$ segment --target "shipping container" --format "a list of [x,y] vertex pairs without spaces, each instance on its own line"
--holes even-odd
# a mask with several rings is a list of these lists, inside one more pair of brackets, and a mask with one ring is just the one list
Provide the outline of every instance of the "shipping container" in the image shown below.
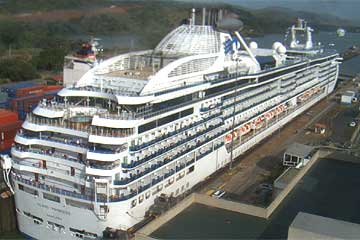
[[36,85],[38,86],[34,86],[18,89],[16,91],[16,97],[21,97],[31,95],[35,95],[42,94],[44,90],[45,88],[46,90],[46,86],[42,85]]
[[8,100],[7,102],[1,103],[0,104],[0,109],[9,109],[10,108],[10,104]]
[[61,85],[47,85],[44,90],[45,91],[59,91],[64,87]]
[[9,151],[11,148],[14,141],[13,138],[12,140],[8,140],[1,142],[0,143],[0,152],[7,151]]
[[18,89],[16,92],[16,96],[19,97],[30,95],[37,94],[45,93],[49,91],[57,91],[57,92],[63,88],[62,86],[58,85],[48,85],[50,86],[44,85],[36,85],[38,86],[34,86],[25,88]]
[[17,132],[21,127],[22,123],[22,121],[15,121],[17,122],[13,122],[6,124],[0,125],[0,143],[7,140],[13,140]]
[[8,124],[9,123],[18,121],[18,114],[16,112],[8,111],[10,110],[0,109],[0,125]]
[[21,120],[25,120],[28,113],[29,112],[24,112],[23,110],[19,110],[18,113],[20,121]]
[[4,103],[8,101],[8,94],[5,92],[0,92],[0,103]]
[[7,84],[1,85],[1,88],[2,92],[6,92],[8,95],[8,97],[16,97],[16,92],[18,89],[30,87],[36,85],[36,82],[34,81],[27,81],[23,82],[19,82]]
[[11,151],[11,145],[10,148],[2,151],[0,149],[0,154],[3,155],[10,155]]
[[11,104],[11,108],[12,110],[17,112],[22,111],[28,112],[35,108],[44,97],[43,94],[37,94],[35,95],[30,95],[22,97],[12,99]]

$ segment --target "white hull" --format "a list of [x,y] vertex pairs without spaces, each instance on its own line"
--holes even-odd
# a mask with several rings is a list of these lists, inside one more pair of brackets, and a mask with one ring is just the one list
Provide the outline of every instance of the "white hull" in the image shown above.
[[[155,49],[126,53],[108,59],[92,67],[75,84],[63,89],[52,101],[43,100],[27,118],[15,139],[7,174],[12,169],[19,228],[23,233],[37,239],[93,239],[101,237],[106,228],[127,231],[143,220],[146,213],[160,194],[176,197],[186,192],[215,172],[229,164],[231,156],[236,158],[254,146],[333,91],[337,80],[339,66],[338,53],[311,48],[311,28],[300,28],[307,31],[307,41],[304,49],[298,47],[287,50],[281,43],[274,43],[272,49],[249,47],[237,31],[234,37],[228,33],[218,31],[212,26],[190,24],[177,27],[160,42]],[[88,69],[70,62],[64,74],[75,81]]]
[[[61,238],[68,239],[80,239],[68,231],[69,228],[83,229],[101,236],[103,231],[106,227],[121,228],[125,229],[132,225],[136,224],[139,220],[143,218],[145,211],[153,204],[154,198],[160,194],[153,195],[142,204],[130,209],[129,206],[134,198],[125,201],[114,203],[108,203],[111,210],[107,215],[105,220],[100,220],[92,210],[87,210],[69,206],[64,203],[64,197],[61,196],[61,203],[54,203],[21,191],[16,187],[15,199],[17,208],[23,211],[17,214],[19,230],[27,235],[37,239],[57,239]],[[207,155],[194,163],[196,173],[191,173],[163,190],[161,193],[171,194],[177,191],[183,192],[190,189],[195,185],[229,163],[230,159],[230,155],[223,144],[223,146]],[[270,135],[300,114],[331,93],[334,89],[337,80],[330,82],[327,90],[320,94],[304,105],[250,139],[246,143],[242,144],[233,151],[234,159],[251,148]],[[61,224],[65,227],[64,231],[57,232],[49,228],[45,221],[41,224],[34,224],[34,220],[29,217],[24,215],[23,212],[30,212],[47,221],[53,221]]]

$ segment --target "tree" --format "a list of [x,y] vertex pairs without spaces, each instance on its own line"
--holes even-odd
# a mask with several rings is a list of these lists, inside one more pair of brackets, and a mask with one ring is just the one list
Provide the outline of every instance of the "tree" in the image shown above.
[[34,66],[30,63],[20,59],[12,58],[9,58],[5,59],[1,59],[0,62],[0,78],[5,79],[9,79],[12,81],[16,82],[34,79],[39,77]]
[[63,68],[64,58],[67,52],[64,48],[46,48],[41,51],[37,57],[35,61],[36,63],[36,67],[40,70],[55,71],[59,71]]

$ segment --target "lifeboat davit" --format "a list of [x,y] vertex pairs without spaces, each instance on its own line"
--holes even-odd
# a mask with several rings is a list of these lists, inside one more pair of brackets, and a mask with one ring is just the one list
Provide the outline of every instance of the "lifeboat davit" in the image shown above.
[[233,131],[232,135],[233,135],[234,140],[237,140],[238,138],[238,132],[237,131]]
[[264,117],[260,117],[258,118],[253,122],[252,127],[254,129],[258,129],[262,127],[264,122]]

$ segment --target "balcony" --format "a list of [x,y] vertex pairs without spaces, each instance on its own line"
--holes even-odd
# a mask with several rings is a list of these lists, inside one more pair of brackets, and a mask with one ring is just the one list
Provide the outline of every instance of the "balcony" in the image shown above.
[[24,160],[22,161],[13,161],[13,168],[22,171],[33,173],[37,173],[45,176],[49,176],[57,178],[68,181],[71,181],[77,184],[81,185],[85,184],[84,176],[85,175],[81,174],[70,175],[70,168],[69,171],[59,169],[51,168],[45,168],[39,167],[41,166]]
[[89,147],[87,154],[87,158],[93,160],[95,160],[107,162],[112,162],[116,160],[120,159],[127,154],[126,149],[127,151],[127,145],[125,146],[120,146],[116,149],[115,150],[98,147]]
[[217,104],[213,104],[207,107],[201,107],[200,110],[201,113],[204,113],[216,108],[222,106],[222,103],[215,103]]
[[36,132],[45,131],[49,131],[63,133],[70,135],[79,136],[84,138],[88,138],[87,127],[82,126],[77,124],[71,124],[67,122],[65,122],[59,119],[55,119],[38,117],[34,114],[30,113],[29,115],[28,113],[26,120],[23,125],[24,128]]
[[217,113],[217,114],[212,115],[198,122],[190,124],[190,125],[172,132],[165,134],[155,139],[137,146],[131,146],[130,145],[129,150],[133,152],[138,151],[139,151],[145,148],[150,147],[155,144],[157,144],[161,141],[165,140],[171,137],[184,132],[193,128],[199,125],[217,117],[221,115],[221,113]]
[[[203,142],[199,142],[193,146],[186,149],[186,150],[179,152],[173,156],[173,157],[153,165],[142,172],[134,175],[129,178],[127,178],[119,180],[114,180],[113,184],[116,185],[125,185],[129,184],[162,167],[174,161],[188,153],[206,144],[220,136],[225,133],[226,130],[223,130],[213,136],[208,138],[204,141]],[[194,163],[195,159],[194,158],[181,165],[180,167],[176,167],[176,171],[178,171],[185,167],[190,165]],[[197,160],[212,152],[212,149],[209,149],[209,150],[196,157],[196,161]],[[223,141],[222,143],[218,144],[216,149],[224,145]],[[181,167],[183,164],[184,165],[185,166]]]
[[37,149],[33,149],[20,147],[13,147],[11,150],[11,154],[14,156],[21,158],[29,158],[40,159],[57,163],[63,163],[64,165],[71,166],[78,168],[82,168],[84,166],[82,162],[78,159],[68,155],[56,152],[52,153],[51,153]]
[[123,163],[122,166],[124,168],[133,168],[138,166],[141,164],[145,163],[154,158],[164,154],[171,150],[181,145],[197,138],[219,127],[224,124],[221,122],[217,124],[207,128],[207,129],[194,135],[182,140],[171,146],[161,149],[153,154],[150,155],[143,158],[143,159],[127,164]]
[[78,144],[76,140],[72,139],[65,139],[61,140],[58,138],[56,139],[48,136],[44,136],[40,138],[39,136],[22,134],[20,133],[21,134],[17,134],[15,138],[15,142],[25,145],[42,145],[66,150],[81,153],[86,153],[86,148],[83,148],[87,145],[85,144]]
[[88,175],[101,176],[105,177],[107,176],[111,176],[115,174],[116,173],[120,172],[119,166],[113,169],[107,169],[99,168],[92,166],[87,166],[85,169],[85,173]]
[[87,195],[69,191],[45,184],[44,183],[34,182],[23,178],[14,174],[11,176],[17,181],[27,185],[33,187],[44,190],[49,192],[54,193],[65,196],[83,200],[90,201],[94,201],[94,196],[92,195]]

